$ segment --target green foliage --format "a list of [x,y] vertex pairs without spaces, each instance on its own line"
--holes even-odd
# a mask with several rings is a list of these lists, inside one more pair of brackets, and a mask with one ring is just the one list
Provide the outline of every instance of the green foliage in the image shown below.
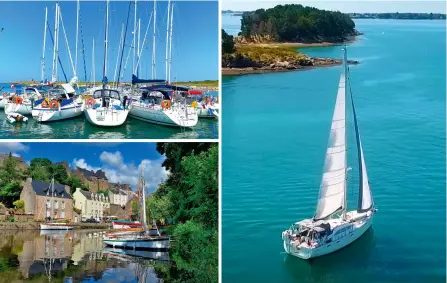
[[24,209],[25,205],[25,204],[24,200],[16,200],[18,201],[14,201],[13,204],[14,205],[16,209]]
[[138,201],[133,201],[132,204],[132,212],[133,214],[137,214],[138,212]]
[[278,5],[273,8],[267,9],[259,9],[253,12],[244,12],[241,21],[241,36],[248,38],[254,36],[267,36],[275,41],[284,42],[313,42],[328,41],[335,42],[344,40],[347,36],[356,34],[355,24],[349,16],[340,12],[327,11],[295,4],[289,4],[287,5]]
[[72,174],[71,173],[65,181],[65,184],[69,186],[70,188],[70,193],[73,194],[76,190],[76,188],[80,188],[83,190],[87,191],[89,190],[88,187],[83,184],[81,178],[76,175]]
[[15,200],[19,198],[22,188],[21,183],[25,176],[21,171],[17,169],[17,161],[10,153],[7,159],[5,159],[0,167],[0,196],[3,203],[10,207]]
[[168,196],[165,196],[159,197],[154,196],[147,199],[146,204],[148,219],[152,219],[158,221],[156,222],[166,223],[166,220],[168,220],[172,218],[174,211],[173,213],[173,208],[172,203]]
[[41,165],[36,165],[36,166],[28,168],[30,177],[34,180],[36,180],[44,182],[49,182],[50,180],[50,175],[47,168]]
[[68,177],[67,171],[66,171],[65,167],[61,165],[58,165],[54,167],[53,172],[55,180],[55,182],[62,184],[65,184]]
[[181,244],[175,246],[173,250],[173,257],[175,261],[177,270],[182,271],[174,282],[218,282],[218,235],[217,230],[206,230],[198,223],[191,221],[187,221],[186,223],[177,225],[174,231],[174,236],[177,242]]
[[222,54],[229,53],[233,53],[235,50],[234,38],[233,36],[226,33],[225,30],[222,29]]
[[395,13],[350,13],[349,15],[353,18],[358,18],[391,19],[426,19],[430,20],[437,19],[446,19],[446,14],[432,13],[401,13],[397,12]]

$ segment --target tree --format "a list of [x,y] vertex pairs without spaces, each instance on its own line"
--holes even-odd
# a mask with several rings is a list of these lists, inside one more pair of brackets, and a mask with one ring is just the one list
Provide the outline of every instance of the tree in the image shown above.
[[55,182],[59,183],[60,184],[65,184],[68,177],[67,171],[66,171],[65,167],[61,165],[56,165],[53,170]]
[[98,189],[97,193],[100,194],[102,194],[106,197],[110,196],[109,195],[109,190],[107,190],[107,189],[103,191],[99,189]]
[[148,217],[149,220],[153,219],[154,220],[158,222],[165,223],[166,223],[166,220],[170,220],[172,217],[173,213],[173,209],[172,204],[168,196],[156,197],[155,196],[148,198],[146,201],[146,205]]
[[73,194],[76,190],[76,188],[80,188],[83,190],[88,191],[88,187],[87,187],[83,184],[81,178],[73,174],[70,174],[67,179],[66,178],[65,184],[69,186],[71,194]]
[[14,202],[13,201],[13,205],[14,205],[16,209],[24,209],[25,205],[25,204],[24,200],[18,200]]
[[19,198],[22,188],[21,183],[25,176],[22,171],[17,169],[17,160],[13,157],[11,153],[10,153],[7,159],[5,159],[0,167],[0,197],[2,198],[2,202],[6,204],[9,208],[13,202]]
[[50,179],[47,168],[41,165],[37,165],[33,167],[31,167],[29,169],[29,174],[33,180],[36,180],[44,182],[49,182],[50,180]]
[[231,53],[235,52],[234,36],[233,38],[233,36],[226,33],[225,30],[222,29],[222,52],[223,54],[227,53]]

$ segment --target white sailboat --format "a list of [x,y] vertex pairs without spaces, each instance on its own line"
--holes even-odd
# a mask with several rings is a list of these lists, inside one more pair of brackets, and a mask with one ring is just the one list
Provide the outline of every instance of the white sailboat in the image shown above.
[[143,227],[143,231],[137,232],[129,231],[117,232],[113,232],[105,235],[103,241],[107,246],[115,248],[134,249],[134,250],[159,249],[169,249],[170,245],[170,237],[166,236],[162,236],[158,229],[156,225],[152,225],[152,229],[147,230],[146,213],[146,205],[145,190],[146,188],[143,173],[143,167],[142,169],[141,183],[142,193],[142,201],[140,201],[140,205],[142,208]]
[[289,254],[304,259],[308,259],[328,254],[340,249],[352,243],[371,227],[374,215],[377,210],[374,205],[367,174],[366,165],[363,153],[352,94],[351,98],[355,127],[359,166],[359,194],[357,210],[347,211],[347,173],[349,169],[347,165],[346,110],[347,112],[346,98],[349,86],[349,71],[347,63],[347,51],[344,47],[344,72],[340,79],[328,146],[326,153],[325,165],[321,183],[319,197],[315,215],[312,219],[306,219],[295,223],[287,230],[281,233],[285,251]]
[[104,66],[103,70],[104,70],[103,88],[99,90],[95,90],[93,94],[93,98],[87,99],[84,101],[83,108],[86,119],[93,125],[109,127],[112,126],[120,126],[125,122],[129,113],[130,104],[127,108],[123,101],[118,90],[112,89],[106,89],[107,81],[107,56],[108,34],[108,24],[109,2],[108,0],[106,2],[106,17],[105,40]]

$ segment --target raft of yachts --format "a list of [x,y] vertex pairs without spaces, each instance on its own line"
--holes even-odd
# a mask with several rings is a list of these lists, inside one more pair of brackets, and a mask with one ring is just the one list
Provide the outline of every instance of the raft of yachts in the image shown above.
[[0,98],[0,108],[4,108],[7,118],[11,123],[27,121],[29,116],[40,122],[50,122],[68,119],[84,115],[87,121],[96,126],[108,127],[119,126],[125,123],[128,116],[147,122],[167,126],[191,128],[195,126],[200,118],[218,118],[219,114],[218,97],[208,96],[201,92],[184,87],[175,86],[167,83],[163,80],[146,80],[144,85],[122,86],[115,88],[108,86],[87,88],[79,96],[71,83],[50,86],[35,86],[23,87],[22,91],[13,93],[3,92]]

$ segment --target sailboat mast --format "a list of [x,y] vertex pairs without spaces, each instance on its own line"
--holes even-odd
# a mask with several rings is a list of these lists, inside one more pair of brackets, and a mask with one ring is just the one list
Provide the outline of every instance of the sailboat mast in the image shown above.
[[152,63],[152,79],[155,79],[156,75],[156,65],[155,61],[156,55],[156,10],[157,12],[156,5],[156,0],[154,0],[154,20],[153,37],[153,46]]
[[93,37],[92,50],[92,73],[93,85],[95,85],[95,57],[94,52],[95,42]]
[[169,56],[168,52],[169,40],[169,34],[170,16],[170,0],[168,0],[168,4],[167,9],[168,9],[167,14],[168,14],[167,18],[166,35],[166,54],[165,58],[166,70],[165,78],[169,83],[168,78],[168,64]]
[[77,0],[77,11],[76,28],[76,35],[75,52],[75,74],[77,74],[77,70],[78,54],[78,39],[79,21],[80,3],[80,2],[81,1]]
[[[343,65],[344,69],[345,89],[344,88],[345,94],[345,126],[346,128],[347,107],[346,102],[348,95],[348,89],[349,85],[348,80],[348,75],[347,54],[347,46],[345,46],[343,50],[344,50]],[[348,176],[348,172],[346,172],[346,178],[344,186],[344,206],[342,214],[342,218],[345,219],[346,215],[347,207],[347,190]],[[345,165],[346,171],[348,171],[347,162],[347,151],[346,149],[345,152]],[[347,132],[345,129],[345,148],[347,149]]]
[[144,165],[142,162],[142,186],[143,204],[143,223],[144,231],[147,231],[146,212],[146,200],[145,189],[144,172]]
[[103,88],[105,88],[106,82],[105,77],[106,79],[107,73],[107,58],[108,36],[108,25],[109,7],[109,2],[110,1],[106,0],[106,18],[105,35],[104,48],[105,50],[104,55],[103,74]]
[[174,8],[174,4],[172,4],[171,9],[171,15],[170,32],[170,36],[169,45],[170,43],[169,52],[169,64],[168,79],[169,84],[171,81],[171,73],[172,55],[172,43],[173,25],[173,18]]
[[133,38],[133,42],[132,46],[133,52],[132,71],[133,73],[135,68],[136,52],[136,34],[137,16],[137,1],[134,1],[134,21]]
[[58,42],[58,18],[59,12],[58,8],[59,6],[58,2],[56,2],[55,15],[55,25],[54,34],[55,36],[53,50],[53,55],[52,74],[52,82],[56,82],[57,80],[57,66],[58,50],[57,46]]
[[118,87],[118,81],[116,77],[117,75],[118,66],[118,62],[119,60],[121,47],[124,35],[124,24],[122,24],[122,29],[121,33],[120,38],[118,49],[115,68],[114,75],[115,88],[116,87]]
[[140,47],[141,31],[141,19],[139,19],[138,22],[138,46],[137,50],[138,56],[137,76],[138,78],[141,71],[141,64],[139,64],[140,60],[141,52]]
[[42,83],[44,82],[45,78],[45,53],[46,39],[46,35],[48,15],[48,9],[46,6],[45,11],[45,15],[44,32],[43,47],[41,65],[41,77]]

